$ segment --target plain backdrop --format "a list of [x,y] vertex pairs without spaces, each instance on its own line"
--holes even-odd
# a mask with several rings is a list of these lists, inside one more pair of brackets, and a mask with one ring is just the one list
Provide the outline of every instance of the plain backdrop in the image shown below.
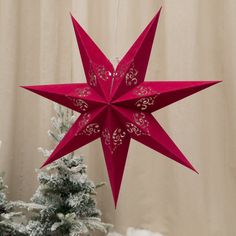
[[146,80],[186,80],[224,80],[221,84],[212,87],[155,113],[157,119],[189,159],[200,174],[198,175],[144,146],[132,140],[129,152],[117,209],[115,211],[106,171],[103,154],[99,140],[77,151],[86,156],[90,177],[96,182],[104,181],[108,183],[104,189],[98,191],[98,205],[102,209],[104,221],[114,223],[116,231],[125,232],[129,226],[149,229],[170,236],[236,236],[236,163],[235,156],[236,146],[235,142],[236,130],[236,100],[235,96],[236,82],[236,31],[236,0],[230,0],[118,0],[0,0],[0,138],[3,142],[0,152],[0,171],[6,171],[6,180],[9,186],[9,197],[14,200],[19,199],[28,201],[37,187],[36,169],[45,161],[38,152],[37,147],[52,147],[46,131],[50,128],[50,119],[53,114],[52,102],[21,89],[20,85],[80,82],[84,82],[85,78],[69,14],[71,12],[110,59],[121,58],[161,6],[163,7],[146,77]]

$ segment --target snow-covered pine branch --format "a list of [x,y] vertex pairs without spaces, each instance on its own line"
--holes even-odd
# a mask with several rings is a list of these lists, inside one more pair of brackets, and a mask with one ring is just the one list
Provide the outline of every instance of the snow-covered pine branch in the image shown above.
[[[34,195],[29,203],[18,202],[16,207],[24,208],[31,212],[29,221],[26,228],[30,236],[50,236],[55,235],[60,236],[73,236],[90,235],[91,232],[97,230],[106,233],[111,225],[102,222],[101,217],[101,211],[96,208],[96,203],[95,199],[97,188],[98,188],[104,185],[103,183],[95,185],[87,176],[87,167],[82,156],[76,156],[73,152],[47,166],[44,170],[38,170],[38,176],[39,186]],[[72,111],[55,104],[54,108],[56,112],[56,116],[51,119],[52,129],[48,131],[49,136],[57,143],[62,139],[74,121],[75,117]],[[46,158],[53,152],[51,150],[40,148],[39,149]]]
[[[13,207],[12,202],[8,201],[5,191],[8,189],[8,186],[4,184],[3,177],[4,176],[0,176],[0,236],[26,236],[27,234],[25,226],[21,223],[21,221],[23,218],[23,214],[20,212],[15,212]],[[1,140],[0,142],[0,147],[1,145]],[[21,220],[17,220],[20,218]]]

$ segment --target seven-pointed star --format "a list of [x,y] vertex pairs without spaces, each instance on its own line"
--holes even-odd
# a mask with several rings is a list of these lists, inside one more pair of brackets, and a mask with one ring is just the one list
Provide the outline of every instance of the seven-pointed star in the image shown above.
[[119,63],[115,70],[112,64],[88,35],[72,16],[72,20],[81,56],[87,83],[32,86],[24,86],[24,88],[47,98],[76,111],[81,114],[44,164],[44,166],[83,146],[100,137],[104,153],[115,205],[117,204],[119,192],[131,138],[136,140],[181,164],[195,171],[193,167],[155,119],[151,113],[219,82],[220,81],[209,81],[185,82],[181,81],[171,82],[144,82],[145,75],[158,22],[161,9],[160,9]]

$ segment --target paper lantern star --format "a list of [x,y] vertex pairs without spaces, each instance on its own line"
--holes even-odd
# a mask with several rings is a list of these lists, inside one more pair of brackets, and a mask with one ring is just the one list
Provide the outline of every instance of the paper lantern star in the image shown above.
[[24,88],[74,110],[81,114],[50,156],[43,166],[48,164],[81,147],[100,137],[102,145],[115,204],[117,203],[121,183],[126,161],[131,137],[132,138],[183,165],[195,171],[193,167],[183,154],[155,119],[151,113],[219,82],[220,81],[210,81],[184,82],[180,81],[170,82],[144,82],[144,80],[161,9],[160,9],[119,63],[115,70],[112,64],[88,35],[72,16],[72,20],[81,56],[87,83],[32,86],[25,86]]

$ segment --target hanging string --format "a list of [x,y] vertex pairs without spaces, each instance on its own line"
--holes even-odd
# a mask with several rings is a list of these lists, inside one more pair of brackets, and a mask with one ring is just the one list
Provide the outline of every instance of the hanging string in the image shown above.
[[116,11],[115,24],[114,29],[115,27],[114,34],[115,50],[115,59],[114,57],[115,67],[118,64],[119,60],[119,58],[117,56],[118,46],[117,48],[118,40],[118,28],[119,12],[120,4],[120,0],[116,0]]
[[[120,0],[116,0],[116,10],[115,8],[116,14],[114,26],[114,35],[115,51],[115,56],[113,60],[112,59],[112,63],[116,71],[116,68],[119,62],[119,57],[117,55],[117,51],[118,35],[118,28],[119,12],[120,4]],[[114,83],[115,76],[116,72],[113,72],[112,77],[112,81],[110,89],[110,95],[112,92],[112,90]]]

